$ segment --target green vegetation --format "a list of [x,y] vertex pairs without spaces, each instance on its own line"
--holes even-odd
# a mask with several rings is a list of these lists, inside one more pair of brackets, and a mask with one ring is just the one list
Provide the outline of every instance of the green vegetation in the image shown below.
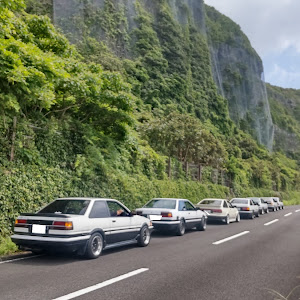
[[[196,202],[206,197],[221,197],[280,194],[289,203],[296,203],[300,186],[299,166],[296,161],[279,153],[271,154],[255,142],[251,136],[238,129],[229,118],[227,101],[219,95],[211,74],[209,53],[206,38],[192,21],[186,8],[187,23],[183,25],[174,19],[167,1],[152,1],[153,8],[159,12],[155,17],[147,10],[142,1],[136,3],[136,26],[130,33],[125,16],[125,8],[112,1],[104,1],[105,23],[95,12],[89,1],[85,1],[86,19],[76,25],[83,26],[84,37],[74,46],[55,28],[48,17],[29,14],[27,12],[45,14],[44,7],[31,0],[26,13],[22,0],[4,0],[0,5],[0,187],[0,236],[9,236],[15,217],[22,212],[35,211],[56,197],[77,196],[89,196],[108,197],[119,199],[132,209],[143,204],[152,197],[184,197]],[[192,181],[192,176],[181,167],[187,163],[205,166],[202,182]],[[227,176],[226,186],[216,184],[211,175],[215,171]],[[169,179],[167,174],[168,158],[179,171],[176,177]],[[104,32],[105,39],[101,40],[97,32]],[[247,131],[247,124],[242,124],[241,128]],[[238,85],[239,78],[233,74]],[[5,249],[10,247],[7,239]]]

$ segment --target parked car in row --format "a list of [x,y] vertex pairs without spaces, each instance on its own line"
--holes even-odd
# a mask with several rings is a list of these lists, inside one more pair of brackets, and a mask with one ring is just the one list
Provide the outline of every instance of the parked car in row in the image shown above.
[[224,199],[203,199],[203,200],[199,202],[196,206],[200,208],[202,210],[207,213],[208,217],[208,220],[215,220],[222,221],[227,225],[231,222],[239,222],[240,220],[240,215],[238,210],[235,206],[234,208],[231,203]]
[[186,199],[168,198],[156,198],[151,200],[147,203],[141,208],[136,209],[136,213],[143,216],[148,217],[152,222],[155,229],[165,231],[172,231],[176,232],[176,234],[181,236],[184,235],[186,229],[190,229],[196,227],[197,230],[203,231],[206,229],[207,217],[206,213],[195,207],[190,201]]
[[279,209],[278,206],[278,202],[273,200],[275,199],[272,197],[261,197],[261,199],[263,199],[268,205],[268,207],[269,211],[273,211],[273,212],[278,210]]
[[248,199],[252,199],[254,203],[254,204],[258,205],[259,209],[259,212],[262,216],[265,213],[269,213],[268,205],[262,198],[256,197],[251,197]]
[[253,219],[254,218],[259,216],[259,209],[258,205],[254,204],[253,200],[248,198],[234,198],[230,200],[230,202],[234,208],[235,206],[239,211],[241,217],[245,217]]
[[63,199],[57,199],[36,213],[26,214],[20,215],[16,220],[12,237],[12,241],[20,247],[24,249],[29,249],[33,251],[48,250],[52,249],[57,250],[66,250],[78,253],[84,255],[88,258],[95,258],[99,257],[103,249],[128,244],[134,242],[143,247],[150,243],[150,237],[153,226],[149,219],[142,216],[133,215],[127,207],[118,201],[113,199],[95,198],[65,198]]
[[277,202],[278,208],[279,209],[284,209],[284,205],[282,201],[281,202],[279,197],[273,197],[274,202]]

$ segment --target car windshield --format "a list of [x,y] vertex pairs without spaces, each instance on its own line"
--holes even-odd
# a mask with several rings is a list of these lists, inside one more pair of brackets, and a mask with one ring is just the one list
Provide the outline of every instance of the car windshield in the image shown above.
[[250,200],[242,199],[234,199],[230,202],[233,203],[248,204],[248,201]]
[[221,206],[222,201],[220,200],[206,199],[207,200],[203,200],[198,204],[202,205],[200,204],[206,205],[217,206]]
[[56,200],[38,212],[39,213],[46,214],[50,213],[63,214],[65,214],[84,215],[90,202],[90,200],[71,199],[69,200],[65,199],[67,200]]
[[144,208],[160,208],[175,209],[176,205],[176,200],[158,199],[153,199],[144,206]]

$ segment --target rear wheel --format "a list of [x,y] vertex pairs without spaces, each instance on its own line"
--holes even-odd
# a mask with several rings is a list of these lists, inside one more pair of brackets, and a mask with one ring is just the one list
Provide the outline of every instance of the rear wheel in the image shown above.
[[184,219],[181,219],[179,224],[177,230],[176,234],[179,236],[180,236],[184,235],[185,231],[185,224]]
[[203,216],[201,220],[201,223],[196,226],[196,229],[200,231],[205,231],[207,226],[207,221],[205,217]]
[[229,215],[228,214],[224,220],[226,225],[229,225],[230,221]]
[[236,217],[236,222],[240,222],[240,214],[238,213]]
[[263,215],[265,213],[264,210],[263,208],[261,214]]
[[267,209],[266,211],[267,215],[269,213],[269,209]]
[[253,211],[251,215],[250,214],[250,219],[254,219],[255,217],[255,215]]
[[87,258],[94,259],[99,257],[103,249],[103,238],[101,234],[99,233],[94,233],[89,240],[87,246],[85,255]]
[[139,246],[143,247],[148,246],[148,245],[150,242],[150,232],[148,226],[145,225],[141,228],[140,233],[140,234],[137,241]]

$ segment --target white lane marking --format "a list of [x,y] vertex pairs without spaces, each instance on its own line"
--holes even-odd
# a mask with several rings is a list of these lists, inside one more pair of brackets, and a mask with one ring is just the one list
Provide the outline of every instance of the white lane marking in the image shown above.
[[274,220],[264,224],[266,226],[268,226],[274,223],[279,221],[279,219],[276,219]]
[[300,212],[300,209],[295,211],[296,213],[299,212]]
[[218,245],[228,241],[239,237],[249,233],[251,231],[245,231],[240,233],[229,237],[215,242],[213,243],[214,245]]
[[292,215],[292,212],[289,213],[284,215],[284,217],[286,217]]
[[58,298],[52,299],[55,300],[67,300],[75,298],[85,294],[107,286],[117,282],[128,278],[139,274],[149,270],[148,268],[141,268],[134,271],[128,273],[111,279],[83,289],[77,291]]
[[0,264],[8,263],[17,261],[22,260],[33,258],[39,257],[44,255],[42,254],[39,255],[31,256],[19,258],[8,260],[4,261],[0,261]]

